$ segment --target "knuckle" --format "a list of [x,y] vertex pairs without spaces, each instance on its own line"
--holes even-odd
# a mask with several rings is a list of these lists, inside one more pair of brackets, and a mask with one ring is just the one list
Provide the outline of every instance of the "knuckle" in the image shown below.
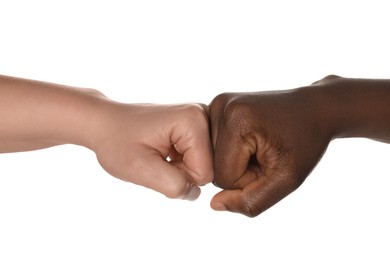
[[281,175],[279,180],[280,190],[283,191],[284,196],[292,192],[301,186],[305,180],[305,178],[303,175],[297,174],[293,172],[288,172],[286,173]]
[[241,124],[247,121],[248,120],[244,120],[249,116],[252,115],[254,111],[250,105],[250,104],[239,98],[235,98],[235,99],[230,100],[226,105],[224,109],[222,117],[227,125],[231,125]]
[[222,189],[231,189],[231,185],[230,182],[228,182],[224,176],[217,174],[215,174],[213,182],[212,182],[214,185],[215,186]]
[[165,195],[166,196],[169,198],[173,198],[171,199],[178,198],[184,195],[186,191],[186,187],[181,186],[176,183],[172,183],[167,187]]
[[232,99],[232,93],[222,93],[218,95],[217,95],[212,101],[209,106],[209,111],[211,120],[219,118],[221,113],[223,112],[223,110],[228,102]]
[[337,75],[331,74],[330,74],[312,84],[318,85],[327,84],[328,84],[332,83],[340,79],[341,79],[343,78]]
[[231,95],[232,94],[225,92],[227,93],[222,93],[216,96],[211,102],[209,106],[211,107],[209,108],[213,108],[217,107],[222,106],[230,99]]
[[200,123],[201,125],[202,126],[207,126],[208,122],[208,118],[207,114],[205,110],[201,105],[197,104],[186,104],[188,105],[184,105],[184,109],[182,111],[183,115],[182,113],[183,118],[186,122],[186,123],[199,125]]
[[249,137],[253,135],[253,125],[255,114],[255,112],[249,103],[238,99],[234,99],[227,103],[223,112],[220,118],[220,122],[219,127],[225,131],[232,139],[230,140],[223,140],[226,142],[232,142],[233,139],[237,142],[243,143],[241,142],[247,143]]
[[213,181],[213,177],[210,173],[209,175],[204,175],[197,177],[196,182],[201,185],[204,185]]
[[99,90],[91,88],[84,88],[83,91],[88,95],[92,97],[96,97],[100,98],[101,97],[105,97],[105,95],[101,92]]
[[295,174],[297,175],[292,175],[290,178],[289,183],[290,188],[291,186],[291,191],[295,190],[301,186],[305,180],[306,179],[303,175]]
[[252,193],[250,193],[246,198],[243,205],[243,214],[244,214],[249,217],[253,217],[251,218],[258,216],[263,211],[259,203],[257,196],[256,196]]
[[203,114],[204,112],[204,108],[199,104],[194,103],[192,104],[186,104],[185,106],[185,110],[190,114]]

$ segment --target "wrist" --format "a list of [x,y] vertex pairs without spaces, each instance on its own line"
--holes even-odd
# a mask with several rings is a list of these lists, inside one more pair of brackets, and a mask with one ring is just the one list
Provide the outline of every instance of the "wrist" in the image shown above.
[[390,143],[389,119],[390,115],[389,103],[390,99],[390,81],[386,80],[364,79],[343,78],[341,77],[334,76],[327,77],[311,86],[303,88],[299,91],[306,94],[311,104],[312,112],[316,113],[318,123],[326,132],[331,139],[339,138],[356,137],[368,138]]
[[106,104],[110,102],[103,94],[98,91],[93,89],[75,88],[66,88],[64,92],[53,98],[53,100],[56,105],[51,106],[53,112],[46,117],[51,122],[47,122],[47,131],[46,138],[52,141],[53,145],[64,144],[71,144],[83,146],[93,150],[94,147],[97,141],[97,137],[103,124],[103,116]]
[[95,150],[100,141],[107,124],[106,122],[109,117],[107,111],[110,109],[107,109],[110,105],[113,102],[107,98],[101,93],[93,89],[84,89],[82,95],[81,100],[79,104],[79,108],[75,112],[75,118],[74,125],[69,125],[72,129],[68,131],[67,139],[68,137],[67,143],[71,143],[77,145],[83,146],[92,150]]
[[342,102],[337,95],[335,89],[337,89],[339,83],[337,78],[333,78],[330,80],[324,80],[327,82],[318,82],[313,85],[308,86],[295,89],[294,92],[298,98],[298,102],[301,102],[305,108],[307,114],[306,119],[312,125],[312,129],[318,133],[318,135],[331,141],[332,140],[341,137],[346,131],[348,127],[345,123],[343,111]]
[[98,91],[91,89],[72,87],[39,81],[5,76],[0,76],[0,118],[2,118],[0,125],[0,135],[1,141],[0,148],[0,152],[10,152],[27,151],[41,149],[63,144],[73,144],[85,146],[91,148],[93,144],[92,140],[99,125],[99,112],[101,104],[105,103],[107,99]]

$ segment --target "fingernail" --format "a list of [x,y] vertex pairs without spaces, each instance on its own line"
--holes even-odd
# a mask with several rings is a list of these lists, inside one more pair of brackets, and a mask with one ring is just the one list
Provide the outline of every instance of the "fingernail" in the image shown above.
[[212,208],[217,211],[225,211],[227,210],[224,204],[217,202],[212,204]]
[[201,190],[198,186],[194,185],[191,185],[191,187],[187,193],[185,195],[184,193],[183,199],[191,201],[195,200],[200,196]]

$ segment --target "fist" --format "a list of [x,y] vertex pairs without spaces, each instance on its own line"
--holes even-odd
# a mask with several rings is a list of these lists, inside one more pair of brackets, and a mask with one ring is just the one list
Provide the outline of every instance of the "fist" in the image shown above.
[[256,216],[276,203],[300,186],[321,158],[331,140],[331,136],[327,128],[323,126],[322,120],[323,114],[319,100],[311,87],[285,91],[246,93],[225,93],[216,97],[210,105],[210,118],[212,142],[214,149],[214,184],[225,190],[215,195],[211,202],[211,207],[216,210],[226,210],[241,213],[251,217]]

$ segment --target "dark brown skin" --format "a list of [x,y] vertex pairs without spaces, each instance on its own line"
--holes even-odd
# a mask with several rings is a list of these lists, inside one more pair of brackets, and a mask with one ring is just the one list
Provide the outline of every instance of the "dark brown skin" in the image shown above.
[[358,79],[343,78],[331,75],[309,86],[285,91],[246,93],[225,93],[216,97],[210,105],[211,136],[214,149],[215,185],[224,189],[211,200],[211,207],[216,210],[226,210],[254,217],[265,211],[299,187],[321,159],[331,141],[336,138],[353,137],[363,137],[390,143],[390,80]]

